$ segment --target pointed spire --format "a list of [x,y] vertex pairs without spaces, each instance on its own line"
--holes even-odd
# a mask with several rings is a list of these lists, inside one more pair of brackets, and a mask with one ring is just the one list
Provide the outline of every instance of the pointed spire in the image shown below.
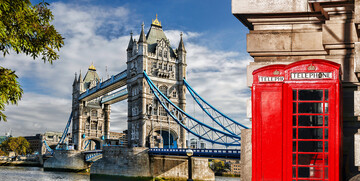
[[131,35],[127,50],[127,51],[131,51],[132,50],[134,41],[133,40],[133,32],[131,31],[130,35]]
[[83,81],[81,70],[80,69],[79,79],[78,77],[78,82],[82,83]]
[[74,86],[77,82],[77,73],[75,71],[75,76],[73,84]]
[[142,29],[140,34],[139,41],[137,42],[141,43],[144,42],[142,43],[146,43],[146,39],[144,31],[144,21],[142,24]]
[[182,51],[186,52],[185,47],[184,45],[182,35],[183,37],[183,33],[181,31],[180,36],[181,37],[180,40],[178,50],[181,51]]

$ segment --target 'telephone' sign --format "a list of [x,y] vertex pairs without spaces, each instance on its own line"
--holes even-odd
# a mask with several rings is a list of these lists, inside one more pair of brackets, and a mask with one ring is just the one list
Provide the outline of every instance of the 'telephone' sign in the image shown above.
[[291,79],[297,80],[302,79],[327,79],[332,78],[332,72],[316,72],[311,73],[291,73]]
[[259,82],[282,82],[284,81],[284,77],[282,76],[273,77],[267,76],[259,76],[258,79],[259,77]]

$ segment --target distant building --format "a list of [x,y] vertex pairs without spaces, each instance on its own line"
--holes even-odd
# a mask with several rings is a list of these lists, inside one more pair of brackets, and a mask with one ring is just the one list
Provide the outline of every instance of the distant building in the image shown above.
[[32,153],[38,152],[36,153],[41,153],[42,145],[42,136],[41,134],[37,134],[34,136],[24,136],[24,137],[30,144],[30,149],[34,152]]
[[190,141],[190,148],[195,149],[206,149],[206,143],[204,141],[200,140],[199,140],[196,138],[191,138]]
[[240,175],[241,169],[241,164],[239,163],[232,163],[231,166],[231,174],[236,175]]
[[110,132],[110,133],[109,139],[106,140],[106,143],[110,145],[120,145],[127,146],[128,141],[127,140],[127,131],[122,132],[124,133],[114,132]]
[[[34,153],[36,152],[40,154],[45,154],[47,150],[46,149],[45,145],[43,143],[44,139],[46,141],[50,148],[55,149],[56,146],[59,142],[61,138],[63,133],[61,132],[46,132],[43,134],[37,134],[34,136],[24,136],[25,139],[30,143],[30,147]],[[68,135],[65,140],[65,143],[69,141],[68,138],[72,136],[70,136]]]
[[232,175],[236,175],[238,176],[240,175],[241,165],[239,160],[226,160],[225,162],[230,165],[230,169],[227,173]]

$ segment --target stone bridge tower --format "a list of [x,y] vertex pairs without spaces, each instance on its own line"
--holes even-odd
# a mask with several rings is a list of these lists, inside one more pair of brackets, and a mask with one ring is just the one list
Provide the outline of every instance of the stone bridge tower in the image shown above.
[[99,77],[93,64],[88,69],[88,70],[84,78],[82,78],[81,71],[79,77],[75,76],[73,87],[73,95],[72,110],[73,114],[72,131],[72,139],[74,146],[76,150],[83,150],[85,146],[85,141],[89,140],[93,141],[90,145],[89,149],[100,149],[105,139],[109,138],[110,116],[110,105],[104,104],[105,105],[100,104],[101,97],[94,99],[90,101],[79,101],[78,99],[81,93],[85,92],[88,89],[90,89],[97,85],[100,81]]
[[147,73],[156,86],[173,102],[182,109],[185,110],[186,101],[185,94],[185,87],[182,80],[186,75],[186,52],[181,34],[179,47],[175,50],[170,47],[170,43],[164,33],[160,21],[156,18],[152,23],[146,37],[144,31],[144,25],[143,23],[138,42],[131,36],[127,50],[127,75],[128,103],[128,142],[130,147],[151,147],[178,148],[185,147],[185,131],[168,115],[163,107],[159,104],[154,95],[150,94],[150,89],[143,75],[143,70]]

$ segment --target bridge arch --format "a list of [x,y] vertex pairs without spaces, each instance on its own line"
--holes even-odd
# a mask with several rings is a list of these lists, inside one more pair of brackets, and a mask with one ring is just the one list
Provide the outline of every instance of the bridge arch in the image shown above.
[[149,134],[147,138],[147,146],[161,148],[178,148],[178,146],[177,144],[179,140],[179,136],[176,130],[170,128],[170,133],[169,131],[169,127],[163,127],[157,126],[159,127],[155,127]]
[[[95,137],[88,137],[84,139],[83,139],[81,143],[81,149],[84,149],[87,143],[87,141],[91,141],[96,145],[94,145],[95,150],[102,149],[103,142],[104,141],[99,138]],[[91,147],[88,148],[91,150]],[[91,144],[90,146],[92,146]]]

